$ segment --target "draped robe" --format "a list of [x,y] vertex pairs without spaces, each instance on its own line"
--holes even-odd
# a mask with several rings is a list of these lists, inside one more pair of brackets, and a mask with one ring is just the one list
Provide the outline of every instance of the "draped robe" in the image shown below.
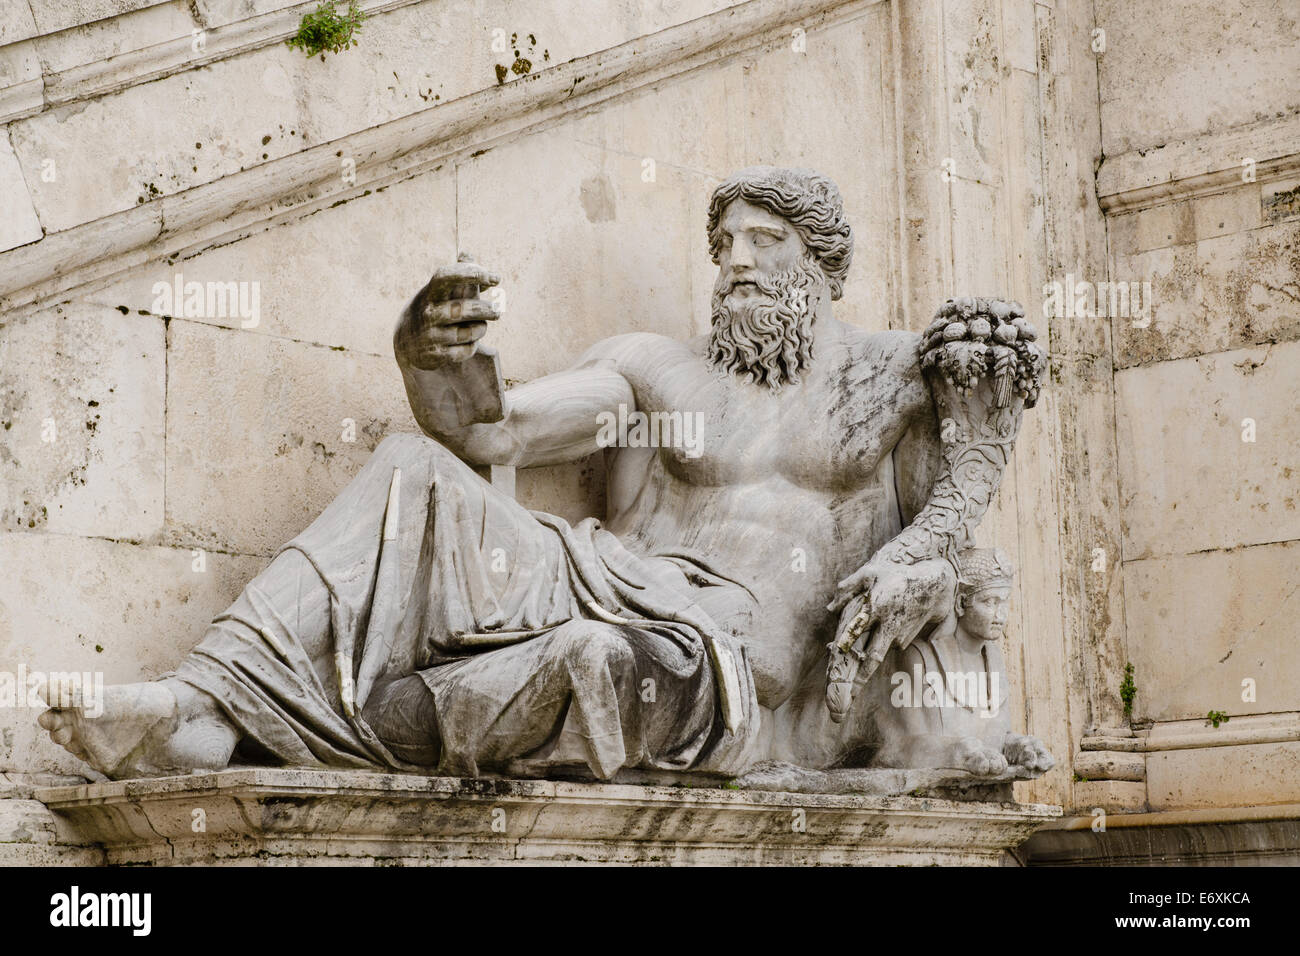
[[697,600],[709,588],[710,605],[757,609],[750,589],[691,553],[633,554],[593,518],[572,526],[561,517],[528,510],[493,487],[438,442],[415,434],[386,438],[357,476],[309,527],[287,544],[211,627],[174,676],[212,696],[242,736],[240,754],[289,765],[426,770],[393,753],[364,717],[367,702],[393,680],[417,673],[433,697],[437,726],[437,773],[464,775],[525,765],[537,770],[583,764],[603,780],[625,767],[734,773],[742,770],[758,734],[758,706],[747,656],[738,635],[718,625]]

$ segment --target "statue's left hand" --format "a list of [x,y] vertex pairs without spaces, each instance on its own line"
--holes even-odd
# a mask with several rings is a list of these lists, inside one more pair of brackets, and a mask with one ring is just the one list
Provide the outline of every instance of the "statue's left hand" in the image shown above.
[[836,638],[832,645],[833,654],[850,654],[860,659],[866,670],[857,676],[859,683],[869,678],[893,647],[905,648],[927,624],[940,620],[952,610],[957,577],[947,560],[933,559],[907,564],[876,555],[861,568],[839,583],[837,595],[827,609],[841,612]]

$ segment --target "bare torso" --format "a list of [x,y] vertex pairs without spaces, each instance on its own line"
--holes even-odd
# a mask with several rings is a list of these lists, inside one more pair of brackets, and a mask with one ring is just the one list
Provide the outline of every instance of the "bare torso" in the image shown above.
[[631,386],[638,411],[701,412],[703,431],[695,447],[623,448],[612,452],[607,525],[632,550],[647,554],[686,548],[706,556],[717,568],[751,587],[760,606],[743,633],[761,706],[774,709],[787,699],[833,633],[835,618],[826,609],[838,582],[899,531],[903,523],[891,453],[905,432],[929,406],[928,394],[914,369],[915,337],[904,333],[867,334],[836,322],[833,330],[821,327],[815,361],[803,382],[777,393],[708,367],[703,338],[683,343],[652,334],[623,335],[597,346],[588,356],[612,364]]

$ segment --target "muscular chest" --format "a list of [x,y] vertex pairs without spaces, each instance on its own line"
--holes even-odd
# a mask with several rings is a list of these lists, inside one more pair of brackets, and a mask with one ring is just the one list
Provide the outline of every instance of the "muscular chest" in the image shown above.
[[819,376],[777,392],[713,371],[701,360],[634,384],[649,442],[672,475],[691,484],[715,486],[760,482],[778,476],[802,488],[833,493],[851,490],[872,482],[881,459],[896,441],[898,429],[885,410],[858,403],[833,376]]

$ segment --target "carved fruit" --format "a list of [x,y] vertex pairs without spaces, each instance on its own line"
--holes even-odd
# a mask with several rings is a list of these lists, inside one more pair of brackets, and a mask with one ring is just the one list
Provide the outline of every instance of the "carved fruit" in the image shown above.
[[999,325],[993,332],[993,336],[998,342],[1008,345],[1016,341],[1018,334],[1016,328],[1012,325],[1003,323]]
[[1036,338],[1036,330],[1027,320],[1022,317],[1018,317],[1011,321],[1011,325],[1017,330],[1019,338],[1026,341],[1034,341]]
[[949,342],[956,341],[962,339],[967,335],[968,327],[966,323],[962,321],[956,321],[947,325],[943,332],[944,341]]
[[975,318],[968,324],[971,338],[981,342],[986,341],[992,332],[991,324],[985,318]]
[[1000,321],[1006,321],[1011,314],[1012,310],[1010,306],[1004,302],[996,300],[990,304],[989,313]]

